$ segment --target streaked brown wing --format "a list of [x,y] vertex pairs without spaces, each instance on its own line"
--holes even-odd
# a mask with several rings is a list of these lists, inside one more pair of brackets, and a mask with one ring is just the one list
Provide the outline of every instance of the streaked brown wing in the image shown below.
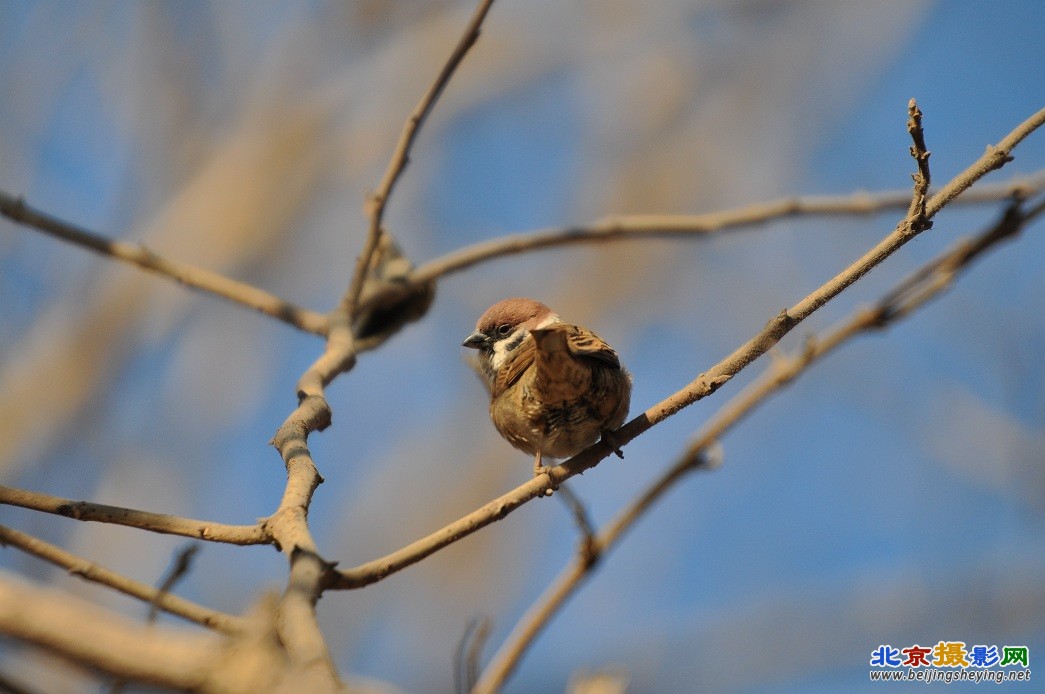
[[578,356],[593,358],[613,367],[621,368],[619,359],[615,351],[604,341],[591,331],[574,325],[569,325],[567,332],[567,344],[571,352]]
[[497,397],[516,382],[534,362],[536,347],[532,337],[527,337],[515,352],[513,357],[503,365],[496,377],[492,389],[492,396]]

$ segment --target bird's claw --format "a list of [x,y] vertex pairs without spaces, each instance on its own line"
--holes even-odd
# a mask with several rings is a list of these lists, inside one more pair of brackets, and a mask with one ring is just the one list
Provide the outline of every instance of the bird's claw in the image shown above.
[[551,496],[558,487],[554,482],[550,474],[551,466],[544,466],[542,463],[542,456],[539,450],[535,457],[534,466],[534,478],[539,477],[544,474],[548,474],[551,486],[544,491],[545,496]]
[[619,458],[623,460],[624,456],[620,446],[613,432],[609,430],[603,430],[601,434],[602,440],[609,444],[613,453]]

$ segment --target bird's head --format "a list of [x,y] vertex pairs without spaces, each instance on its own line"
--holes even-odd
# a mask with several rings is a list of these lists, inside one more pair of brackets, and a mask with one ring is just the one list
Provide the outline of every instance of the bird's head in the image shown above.
[[463,346],[478,350],[478,367],[489,379],[494,375],[512,352],[522,347],[531,329],[545,327],[560,320],[559,316],[550,308],[541,302],[527,298],[509,298],[496,303],[484,312],[477,322],[475,330],[462,342]]

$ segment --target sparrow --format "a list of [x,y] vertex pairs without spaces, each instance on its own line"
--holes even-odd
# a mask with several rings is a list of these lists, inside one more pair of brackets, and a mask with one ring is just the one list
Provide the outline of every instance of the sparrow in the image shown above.
[[529,298],[509,298],[494,304],[477,320],[476,329],[463,341],[462,346],[478,350],[474,365],[490,391],[490,415],[496,429],[512,446],[535,457],[534,475],[538,476],[548,469],[542,466],[543,457],[562,459],[571,457],[602,437],[612,444],[617,455],[623,457],[611,434],[623,424],[629,409],[632,380],[613,349],[593,332],[584,327],[567,323],[545,304]]

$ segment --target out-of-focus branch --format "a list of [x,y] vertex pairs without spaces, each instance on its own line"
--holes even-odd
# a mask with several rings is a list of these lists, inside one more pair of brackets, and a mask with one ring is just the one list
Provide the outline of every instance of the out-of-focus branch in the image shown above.
[[161,513],[77,501],[39,492],[0,486],[0,503],[73,518],[77,521],[94,521],[172,535],[179,535],[215,542],[225,542],[231,545],[271,545],[273,539],[261,523],[250,526],[234,526]]
[[[909,190],[875,193],[858,193],[842,196],[805,196],[788,198],[705,214],[687,215],[634,215],[609,217],[587,225],[562,228],[552,228],[502,237],[478,243],[449,253],[419,266],[410,275],[411,283],[421,283],[461,271],[479,263],[510,255],[575,244],[608,242],[616,240],[700,236],[752,227],[795,217],[843,217],[877,214],[909,206],[913,198]],[[954,203],[979,204],[996,202],[1018,195],[1028,198],[1045,188],[1045,172],[1039,172],[1028,177],[1004,183],[981,186],[962,195]]]
[[40,539],[13,529],[0,525],[0,544],[14,547],[50,563],[65,569],[71,574],[86,580],[104,585],[153,605],[162,610],[224,633],[241,633],[245,628],[245,623],[241,618],[205,607],[125,576],[82,558]]
[[468,694],[479,677],[481,659],[481,654],[492,627],[491,621],[487,618],[472,619],[467,626],[455,650],[454,663],[454,691],[458,694]]
[[352,281],[345,297],[344,306],[348,315],[354,318],[370,264],[383,232],[382,225],[385,208],[396,183],[408,164],[410,151],[418,132],[444,89],[465,56],[478,39],[481,26],[494,0],[481,0],[458,42],[437,76],[408,118],[400,134],[395,150],[378,188],[369,198],[367,211],[370,218],[370,223],[367,241],[358,259]]
[[142,682],[180,690],[230,691],[232,683],[241,687],[236,691],[271,691],[285,669],[277,646],[273,639],[261,640],[249,635],[236,640],[214,634],[191,634],[181,630],[141,624],[79,599],[54,591],[37,588],[0,576],[0,632],[21,642],[32,644],[70,660],[129,681]]
[[213,271],[164,258],[141,246],[107,238],[63,221],[29,206],[21,199],[0,191],[0,214],[17,223],[34,228],[62,240],[88,249],[106,257],[129,263],[194,289],[214,295],[257,311],[307,332],[325,335],[328,321],[324,315],[295,305],[254,286],[226,277]]
[[[1027,119],[928,200],[917,224],[908,215],[884,238],[850,266],[793,306],[780,312],[757,334],[688,385],[631,420],[614,433],[615,442],[621,447],[677,412],[714,392],[753,361],[768,351],[796,326],[880,263],[926,228],[926,223],[950,201],[982,177],[1011,160],[1011,149],[1045,122],[1045,108]],[[417,562],[464,537],[504,517],[523,504],[596,465],[613,452],[608,442],[600,441],[572,458],[438,530],[392,553],[350,569],[333,572],[328,576],[328,588],[351,589],[371,584]]]
[[[1014,236],[1045,211],[1045,199],[1032,207],[1024,210],[1019,200],[1008,207],[1000,220],[973,239],[961,241],[900,283],[872,307],[859,310],[836,327],[813,339],[807,340],[802,351],[791,357],[780,357],[755,381],[729,401],[702,430],[683,455],[595,536],[594,544],[601,554],[615,547],[626,533],[666,492],[691,471],[718,467],[711,449],[723,434],[823,357],[861,334],[889,327],[949,288],[957,276],[985,251]],[[522,617],[493,658],[473,691],[477,693],[496,691],[510,676],[531,644],[595,568],[580,551],[574,561],[562,571]]]
[[599,560],[599,552],[595,540],[595,528],[586,508],[580,499],[574,494],[569,486],[563,485],[558,488],[558,494],[567,506],[580,534],[579,548],[581,553],[591,565]]
[[0,485],[0,504],[16,506],[84,521],[92,521],[127,526],[164,534],[179,535],[214,542],[242,545],[271,544],[273,540],[263,524],[247,525],[230,525],[138,510],[69,499]]
[[193,559],[201,547],[197,542],[191,542],[177,551],[173,564],[164,576],[157,589],[157,597],[152,601],[147,618],[148,623],[154,623],[158,617],[158,613],[161,608],[160,604],[160,598],[165,597],[181,579],[187,576],[191,568]]

